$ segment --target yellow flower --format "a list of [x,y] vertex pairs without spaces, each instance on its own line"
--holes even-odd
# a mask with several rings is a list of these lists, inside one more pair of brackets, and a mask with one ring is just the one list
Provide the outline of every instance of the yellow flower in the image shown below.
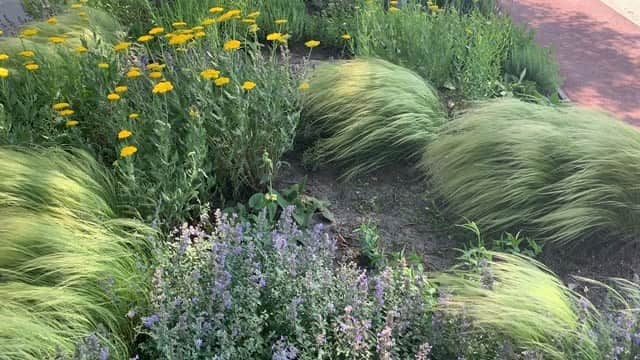
[[131,44],[130,42],[121,42],[115,45],[114,46],[114,50],[117,51],[121,51],[125,50],[129,48]]
[[201,38],[205,37],[206,35],[207,34],[203,31],[199,31],[194,34],[194,38],[198,39]]
[[128,118],[131,119],[135,119],[139,118],[140,115],[137,113],[132,113],[128,115]]
[[89,50],[85,47],[81,45],[77,47],[73,50],[76,52],[79,53],[84,53],[88,51]]
[[115,93],[110,93],[109,95],[108,93],[107,99],[111,101],[116,101],[121,99],[120,95],[119,95]]
[[245,81],[242,86],[242,88],[248,91],[254,89],[256,87],[256,83],[249,81]]
[[320,45],[320,41],[314,40],[310,40],[306,42],[305,41],[305,46],[309,48],[314,48]]
[[18,53],[18,55],[29,58],[35,56],[35,52],[34,51],[26,50],[27,51],[22,51]]
[[275,24],[284,24],[288,22],[288,20],[286,19],[277,19],[276,21],[275,19]]
[[199,74],[205,79],[210,80],[219,78],[220,72],[220,71],[213,69],[208,69],[203,71]]
[[230,10],[223,14],[218,17],[216,21],[219,22],[223,22],[239,16],[242,13],[240,12],[242,11],[238,10],[233,9],[235,10]]
[[2,31],[4,30],[0,30],[0,36],[2,36],[4,32]]
[[344,34],[340,37],[344,40],[349,40],[351,39],[351,35],[347,34]]
[[161,72],[157,71],[152,71],[154,72],[149,73],[149,77],[153,79],[157,79],[162,78],[163,74]]
[[79,124],[79,122],[75,120],[68,120],[67,122],[66,120],[66,124],[65,122],[66,127],[73,127]]
[[260,14],[260,12],[259,11],[255,11],[247,15],[248,18],[255,18],[259,16]]
[[155,71],[160,71],[166,67],[166,64],[151,63],[146,66],[147,71],[148,70]]
[[187,23],[183,21],[179,21],[177,22],[173,22],[172,25],[174,27],[183,27],[187,26]]
[[237,40],[229,40],[231,41],[227,41],[224,45],[224,50],[227,51],[236,50],[240,48],[241,44],[241,42]]
[[70,116],[74,114],[75,113],[74,110],[70,109],[66,109],[64,110],[57,111],[60,116]]
[[180,35],[175,35],[170,37],[169,44],[172,45],[177,45],[182,44],[192,39],[193,39],[194,35],[190,34],[178,34]]
[[202,26],[198,25],[200,26],[195,26],[190,29],[193,31],[200,31],[204,30],[204,26]]
[[160,34],[164,32],[164,28],[162,27],[155,27],[151,29],[148,32],[149,35],[155,35]]
[[127,77],[130,78],[134,78],[142,76],[142,74],[139,69],[138,69],[132,68],[134,69],[130,69],[126,74]]
[[39,65],[34,63],[30,63],[25,65],[25,68],[30,71],[35,71],[39,69]]
[[213,14],[224,11],[224,9],[223,7],[215,6],[217,7],[213,7],[208,10],[210,14],[211,13]]
[[52,17],[48,19],[47,22],[49,24],[57,24],[58,20],[54,17]]
[[88,16],[86,12],[79,12],[76,14],[80,17],[84,17]]
[[398,2],[397,0],[392,0],[388,2],[391,4],[389,5],[395,6],[399,3]]
[[282,37],[283,36],[281,33],[277,32],[275,33],[271,33],[267,35],[266,39],[269,41],[279,41]]
[[281,43],[286,43],[290,37],[290,35],[288,34],[284,34],[279,38],[276,40]]
[[204,26],[208,26],[214,24],[216,20],[212,18],[206,18],[202,21],[202,25]]
[[78,3],[74,4],[72,4],[71,7],[71,9],[77,9],[81,7],[82,7],[82,5]]
[[250,33],[251,32],[256,32],[260,29],[259,28],[257,24],[253,24],[251,25],[250,25],[248,29]]
[[6,60],[10,58],[9,57],[8,55],[4,53],[0,53],[0,61]]
[[277,201],[277,194],[271,193],[269,193],[265,195],[265,199],[268,201],[273,202]]
[[299,85],[299,89],[304,91],[305,90],[309,89],[310,86],[308,82],[304,82]]
[[70,104],[66,102],[59,102],[61,103],[57,103],[53,105],[52,104],[52,109],[58,111],[63,110],[71,106],[70,105]]
[[230,78],[226,77],[220,77],[214,81],[215,85],[219,87],[223,86],[229,83],[230,82]]
[[389,11],[390,13],[394,13],[399,11],[399,8],[395,7],[389,7]]
[[20,35],[23,37],[29,37],[37,35],[39,31],[37,29],[33,28],[26,28],[20,32]]
[[114,91],[119,94],[122,93],[126,92],[128,89],[128,87],[123,85],[115,87]]
[[137,41],[140,42],[146,42],[151,41],[154,37],[150,35],[143,35],[139,37],[138,37]]
[[128,130],[124,129],[118,133],[118,139],[122,140],[123,139],[129,138],[132,134],[132,132]]
[[155,94],[162,94],[173,90],[174,88],[170,81],[162,81],[157,84],[154,87],[152,91]]
[[98,63],[98,68],[103,69],[108,69],[110,65],[107,63]]
[[65,42],[66,39],[64,37],[56,36],[51,36],[53,37],[49,37],[48,40],[49,42],[55,44],[59,44]]
[[256,20],[251,18],[244,18],[246,19],[242,19],[241,22],[249,24],[251,24],[255,23]]
[[9,76],[9,70],[5,68],[1,67],[0,68],[0,78],[5,78]]
[[138,151],[137,147],[133,146],[126,146],[122,148],[120,152],[120,156],[124,158],[127,157],[128,157],[134,154]]

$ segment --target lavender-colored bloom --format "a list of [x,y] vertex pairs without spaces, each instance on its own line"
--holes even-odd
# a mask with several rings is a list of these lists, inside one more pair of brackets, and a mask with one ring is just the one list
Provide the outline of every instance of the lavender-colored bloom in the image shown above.
[[196,338],[195,344],[197,348],[200,348],[202,346],[203,342],[203,340],[199,338],[197,340]]
[[274,231],[272,235],[272,240],[274,249],[280,254],[283,255],[285,250],[288,245],[288,242],[286,237],[283,233],[277,232]]
[[153,314],[152,316],[142,318],[143,325],[148,328],[152,328],[153,327],[155,323],[159,321],[159,318],[157,314]]
[[281,337],[272,347],[272,360],[293,360],[297,358],[298,353],[298,349],[294,346],[288,344],[286,337]]
[[100,355],[100,360],[107,360],[109,357],[109,349],[107,348],[101,348]]
[[390,359],[391,355],[390,351],[394,344],[394,341],[392,335],[392,331],[389,326],[385,326],[384,329],[377,334],[377,341],[376,352],[380,355],[380,359]]
[[429,360],[432,349],[432,347],[429,343],[425,343],[420,346],[418,351],[415,356],[415,360]]

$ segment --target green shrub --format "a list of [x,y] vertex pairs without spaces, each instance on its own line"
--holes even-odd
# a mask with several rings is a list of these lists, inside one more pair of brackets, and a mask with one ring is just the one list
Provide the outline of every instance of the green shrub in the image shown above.
[[513,42],[509,50],[509,55],[505,64],[505,73],[518,78],[524,73],[523,80],[534,82],[538,90],[542,93],[548,96],[556,93],[562,84],[562,80],[559,74],[559,66],[551,49],[543,48],[535,42],[532,32],[524,29],[514,30]]
[[132,220],[118,219],[112,185],[102,168],[88,156],[80,153],[74,156],[55,150],[26,152],[2,148],[0,152],[0,297],[2,301],[0,305],[0,358],[5,359],[41,359],[73,354],[78,341],[101,328],[106,329],[110,337],[103,337],[106,351],[114,358],[125,358],[133,335],[133,320],[124,316],[131,310],[145,306],[147,286],[144,270],[145,256],[148,252],[144,236],[151,233],[144,225]]
[[476,12],[461,14],[456,11],[437,11],[429,13],[424,11],[422,6],[410,3],[398,11],[386,11],[376,2],[362,6],[357,21],[357,29],[354,34],[356,56],[376,56],[408,68],[418,73],[440,89],[447,89],[453,96],[474,99],[493,97],[499,94],[502,77],[502,65],[506,58],[513,26],[509,18],[491,15],[486,16]]
[[496,10],[498,5],[496,0],[438,0],[434,2],[442,8],[447,8],[452,7],[463,13],[471,12],[474,10],[479,10],[486,14],[490,14]]
[[640,136],[636,129],[599,112],[574,107],[558,108],[536,105],[513,100],[502,100],[482,104],[464,114],[440,134],[437,140],[426,148],[423,164],[430,176],[436,192],[442,196],[450,213],[476,221],[484,229],[492,233],[523,231],[537,239],[566,243],[603,237],[625,240],[637,239],[640,232],[639,206],[640,190],[636,180],[640,174]]
[[348,177],[375,169],[389,164],[416,158],[421,148],[430,141],[446,119],[445,113],[435,90],[418,75],[406,69],[382,60],[364,60],[363,59],[321,66],[315,70],[310,80],[310,88],[305,92],[304,105],[304,114],[307,136],[314,138],[319,137],[315,151],[317,161],[333,163],[346,168],[344,176]]
[[442,275],[435,280],[448,295],[441,305],[444,310],[469,317],[473,331],[494,332],[503,339],[512,342],[514,352],[529,351],[545,358],[560,359],[602,359],[601,354],[595,341],[589,332],[598,321],[599,314],[588,301],[565,287],[559,279],[540,263],[523,256],[489,252],[493,260],[481,262],[480,268],[459,268],[448,274]]

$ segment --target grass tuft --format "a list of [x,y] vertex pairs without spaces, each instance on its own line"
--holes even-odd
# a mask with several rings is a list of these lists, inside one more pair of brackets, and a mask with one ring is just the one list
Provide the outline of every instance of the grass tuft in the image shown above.
[[419,150],[431,141],[440,127],[446,121],[446,115],[435,90],[418,75],[406,69],[382,60],[361,59],[318,67],[310,81],[310,88],[305,92],[304,107],[304,117],[311,137],[320,137],[316,145],[316,161],[336,164],[346,169],[343,176],[348,178],[358,174],[365,173],[389,164],[419,158]]
[[57,354],[73,354],[76,344],[91,333],[102,327],[111,335],[103,340],[113,358],[124,358],[128,355],[127,347],[133,335],[132,322],[124,316],[131,308],[135,309],[146,297],[145,276],[141,267],[146,249],[142,235],[150,233],[145,226],[133,220],[118,219],[112,205],[114,198],[108,178],[95,161],[83,154],[70,155],[58,150],[24,152],[3,148],[0,152],[0,296],[3,300],[0,304],[0,354],[3,359],[37,359],[50,358]]
[[640,234],[640,186],[637,181],[640,174],[640,135],[636,129],[600,112],[575,107],[555,108],[507,99],[482,104],[468,111],[452,123],[426,151],[423,166],[430,175],[436,192],[443,197],[450,213],[473,220],[490,233],[522,231],[539,239],[566,244],[581,239],[593,239],[604,235],[625,240],[637,239]]
[[519,255],[490,252],[492,260],[483,263],[480,269],[466,269],[458,268],[450,273],[442,275],[436,280],[442,285],[441,290],[448,294],[442,305],[444,310],[469,318],[474,329],[485,332],[492,332],[502,336],[511,341],[518,350],[532,350],[539,354],[543,354],[545,359],[599,359],[598,347],[588,334],[599,315],[589,302],[570,290],[552,273],[542,264],[532,259]]

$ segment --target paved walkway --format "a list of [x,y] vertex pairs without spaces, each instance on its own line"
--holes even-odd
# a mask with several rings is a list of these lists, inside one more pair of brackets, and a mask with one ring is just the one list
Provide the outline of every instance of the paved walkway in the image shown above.
[[503,8],[509,12],[516,22],[528,24],[536,29],[538,40],[545,45],[551,44],[555,47],[562,74],[565,79],[563,89],[571,100],[584,105],[603,108],[640,127],[640,27],[599,0],[503,0]]

